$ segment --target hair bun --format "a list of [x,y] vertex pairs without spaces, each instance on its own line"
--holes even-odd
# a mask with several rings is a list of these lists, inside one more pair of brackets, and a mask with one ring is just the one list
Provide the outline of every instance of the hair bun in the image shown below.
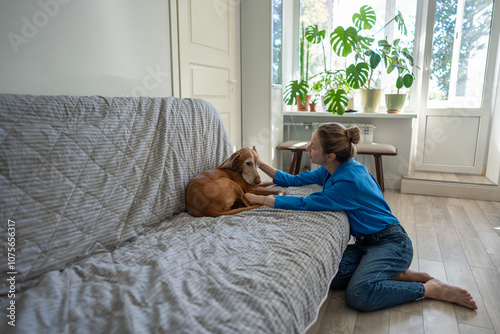
[[359,127],[353,127],[346,129],[347,138],[348,138],[350,142],[354,144],[358,144],[360,142],[361,138],[360,132],[361,132]]

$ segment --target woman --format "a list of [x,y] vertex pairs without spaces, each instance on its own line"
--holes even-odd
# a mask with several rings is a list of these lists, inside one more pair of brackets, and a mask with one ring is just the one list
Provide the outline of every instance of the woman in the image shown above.
[[311,162],[322,166],[316,170],[295,175],[287,174],[261,162],[260,169],[273,179],[274,183],[283,186],[298,186],[310,184],[318,184],[323,186],[323,190],[314,193],[306,198],[291,196],[280,196],[275,198],[246,193],[247,198],[255,203],[281,209],[318,211],[323,210],[343,210],[349,218],[351,233],[355,239],[355,244],[348,245],[340,263],[338,272],[332,283],[332,287],[346,289],[346,301],[349,306],[360,311],[369,311],[385,309],[402,303],[423,298],[429,298],[452,302],[471,309],[477,309],[476,303],[467,291],[459,287],[449,285],[425,273],[412,271],[409,267],[412,261],[413,251],[411,242],[405,231],[391,211],[385,200],[378,184],[364,166],[353,159],[356,153],[355,145],[360,141],[360,130],[356,127],[347,129],[339,123],[322,124],[313,135],[311,142],[307,149]]

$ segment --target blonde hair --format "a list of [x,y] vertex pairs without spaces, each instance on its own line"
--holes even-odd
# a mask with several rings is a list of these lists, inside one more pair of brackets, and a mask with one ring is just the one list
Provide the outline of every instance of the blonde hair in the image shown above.
[[359,127],[352,127],[347,129],[340,123],[333,122],[323,124],[318,128],[317,132],[322,149],[325,154],[335,153],[337,161],[344,162],[355,156],[357,152],[355,145],[360,142],[361,136]]

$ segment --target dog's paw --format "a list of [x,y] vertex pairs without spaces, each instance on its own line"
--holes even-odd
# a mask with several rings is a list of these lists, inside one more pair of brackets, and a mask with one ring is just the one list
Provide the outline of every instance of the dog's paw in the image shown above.
[[287,194],[283,191],[282,191],[278,193],[278,196],[284,196]]

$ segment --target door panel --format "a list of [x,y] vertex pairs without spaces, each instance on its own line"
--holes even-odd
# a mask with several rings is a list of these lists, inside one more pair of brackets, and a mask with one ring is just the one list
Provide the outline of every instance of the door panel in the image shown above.
[[458,117],[436,116],[427,116],[426,131],[425,141],[427,144],[424,149],[424,163],[429,164],[437,164],[445,166],[466,166],[473,167],[476,161],[477,145],[480,117]]
[[230,83],[229,70],[226,68],[217,68],[194,64],[191,64],[192,84],[192,93],[194,98],[214,98],[216,97],[229,100],[230,96],[229,81]]
[[[192,43],[198,44],[202,46],[213,48],[227,53],[229,46],[229,26],[228,13],[224,10],[220,12],[216,9],[219,7],[214,6],[214,1],[198,0],[190,0],[192,37],[191,35]],[[208,22],[206,21],[207,17],[216,18]]]
[[235,6],[234,0],[177,0],[178,41],[180,94],[180,98],[197,98],[204,99],[212,103],[220,115],[234,149],[241,147],[241,112],[239,76],[239,43],[237,39],[239,29],[237,29],[236,19],[239,15],[239,6]]

